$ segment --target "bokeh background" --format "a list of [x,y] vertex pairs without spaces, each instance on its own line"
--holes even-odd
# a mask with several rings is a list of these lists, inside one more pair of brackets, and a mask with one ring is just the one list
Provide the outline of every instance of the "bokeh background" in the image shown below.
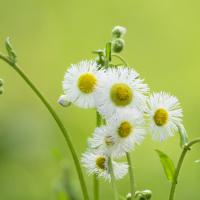
[[[124,25],[128,30],[126,37],[126,49],[122,54],[126,59],[128,63],[134,66],[136,70],[140,72],[153,91],[165,90],[179,97],[184,109],[184,121],[190,139],[200,136],[200,125],[199,121],[200,105],[199,79],[200,69],[200,0],[168,0],[164,1],[156,0],[103,0],[99,1],[89,0],[0,0],[0,49],[4,52],[4,41],[6,37],[10,36],[17,52],[19,64],[49,100],[62,119],[70,134],[79,156],[86,150],[86,138],[90,136],[95,126],[95,111],[79,109],[73,106],[65,109],[56,104],[56,100],[62,92],[61,82],[68,66],[81,60],[94,58],[90,51],[104,47],[105,42],[111,38],[111,30],[114,25]],[[71,156],[61,133],[47,110],[20,77],[4,62],[0,61],[0,76],[5,82],[5,93],[0,98],[0,200],[65,200],[65,190],[69,191],[67,195],[76,195],[75,200],[81,194],[79,185]],[[132,153],[136,174],[137,188],[140,190],[149,188],[153,191],[153,200],[167,199],[170,185],[166,179],[158,157],[154,150],[159,149],[171,156],[176,163],[181,150],[179,146],[179,137],[177,135],[160,144],[151,140],[150,135],[146,138],[145,142]],[[200,199],[199,187],[200,173],[200,165],[193,162],[200,157],[200,147],[196,146],[187,156],[180,177],[176,195],[177,200],[191,199],[196,200]],[[112,199],[112,193],[111,186],[101,180],[101,199]],[[127,177],[118,183],[119,190],[123,196],[129,192],[129,184]],[[92,194],[92,178],[87,178],[90,194]]]

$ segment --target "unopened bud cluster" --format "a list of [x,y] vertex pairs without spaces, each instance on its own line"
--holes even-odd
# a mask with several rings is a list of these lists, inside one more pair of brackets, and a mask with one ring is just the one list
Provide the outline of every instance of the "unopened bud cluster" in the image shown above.
[[123,50],[125,43],[123,37],[124,36],[126,32],[126,28],[125,28],[121,26],[115,26],[112,31],[112,48],[113,52],[118,53],[119,53]]

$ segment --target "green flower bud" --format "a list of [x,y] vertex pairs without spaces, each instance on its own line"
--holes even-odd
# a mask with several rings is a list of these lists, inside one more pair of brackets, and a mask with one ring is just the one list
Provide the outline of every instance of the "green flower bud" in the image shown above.
[[131,193],[128,193],[126,197],[126,200],[131,200]]
[[147,197],[145,198],[149,200],[150,198],[151,200],[152,195],[152,191],[150,190],[145,190],[141,193],[143,193],[144,197]]
[[71,105],[71,102],[67,101],[66,95],[61,95],[58,100],[57,102],[62,106],[65,107],[67,107]]
[[98,56],[96,59],[97,64],[101,66],[104,66],[105,65],[105,61],[104,56]]
[[3,86],[4,81],[1,79],[0,80],[0,87]]
[[142,191],[136,191],[135,196],[140,200],[150,200],[152,196],[152,191],[150,190],[146,190]]
[[0,88],[0,95],[2,95],[4,91],[4,89],[2,88]]
[[119,53],[123,50],[125,43],[123,39],[119,38],[118,39],[114,39],[112,42],[112,48],[113,52],[118,53]]
[[125,27],[119,26],[115,26],[112,30],[112,36],[115,38],[119,38],[124,36],[126,32],[127,31]]

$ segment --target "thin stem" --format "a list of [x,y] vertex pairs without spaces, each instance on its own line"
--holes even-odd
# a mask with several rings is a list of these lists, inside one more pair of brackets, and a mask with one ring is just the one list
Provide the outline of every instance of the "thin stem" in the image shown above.
[[13,64],[11,60],[10,61],[9,57],[6,56],[1,53],[0,54],[0,59],[4,60],[5,62],[11,66],[13,66]]
[[173,200],[174,199],[175,191],[178,179],[179,173],[183,163],[185,157],[187,153],[194,144],[200,143],[200,138],[198,138],[194,140],[185,145],[180,156],[175,172],[173,179],[173,181],[171,187],[169,198],[169,200]]
[[102,118],[98,111],[96,111],[96,125],[97,127],[101,126],[102,120]]
[[120,56],[116,54],[112,54],[112,56],[117,58],[123,62],[125,66],[128,66],[128,64],[125,60],[125,59]]
[[131,158],[129,153],[126,153],[126,155],[129,167],[129,174],[130,180],[131,194],[131,200],[134,200],[135,198],[135,187],[134,174],[133,165],[131,161]]
[[94,188],[94,200],[99,200],[99,181],[97,175],[95,175],[93,176],[94,180],[93,183],[94,185],[93,184]]
[[72,143],[67,131],[64,126],[60,119],[54,110],[45,98],[40,92],[37,88],[32,82],[18,66],[17,64],[11,62],[10,59],[1,54],[0,53],[0,58],[4,60],[6,62],[11,66],[13,67],[13,68],[23,79],[30,87],[35,93],[43,103],[46,107],[56,122],[62,133],[67,143],[73,158],[76,168],[78,174],[81,187],[84,198],[84,200],[89,200],[88,192],[87,189],[83,175],[79,160]]
[[[96,173],[93,177],[93,181],[94,193],[94,200],[99,200],[99,181],[97,176]],[[97,110],[96,113],[96,125],[98,128],[101,124],[102,119],[101,116]]]
[[108,165],[111,178],[111,181],[114,194],[114,200],[118,200],[119,199],[118,195],[118,191],[117,190],[115,178],[113,168],[112,161],[111,157],[108,157]]

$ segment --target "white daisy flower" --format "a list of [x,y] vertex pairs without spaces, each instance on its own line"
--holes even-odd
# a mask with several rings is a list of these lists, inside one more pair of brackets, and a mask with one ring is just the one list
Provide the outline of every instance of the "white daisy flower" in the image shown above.
[[142,109],[144,105],[146,100],[146,96],[144,95],[148,92],[148,88],[147,85],[143,83],[143,80],[139,79],[139,74],[132,69],[125,67],[118,67],[116,68],[109,68],[106,72],[107,77],[106,75],[101,81],[98,85],[95,93],[95,97],[97,108],[101,115],[107,118],[111,117],[116,111],[120,111],[125,108],[131,108],[136,106],[137,107],[141,109]]
[[[105,180],[109,180],[110,182],[111,177],[109,171],[108,162],[108,158],[106,155],[97,153],[95,152],[89,152],[91,151],[84,153],[82,158],[82,162],[84,166],[87,170],[89,174],[89,175],[94,174],[95,174],[99,177],[103,177]],[[114,175],[116,179],[120,179],[124,177],[127,174],[128,170],[128,165],[125,163],[118,163],[114,161],[112,161]]]
[[73,103],[78,106],[84,108],[93,108],[95,107],[94,94],[96,87],[99,83],[100,79],[101,79],[103,74],[102,70],[99,70],[96,62],[94,61],[81,61],[80,63],[76,64],[72,64],[70,68],[67,71],[64,78],[63,85],[63,89],[66,96],[66,100]]
[[93,137],[88,139],[88,145],[90,149],[92,149],[109,156],[113,152],[116,147],[115,147],[116,142],[116,138],[112,136],[115,134],[111,134],[111,132],[110,127],[106,126],[100,126],[102,127],[97,127],[94,131]]
[[115,113],[109,120],[108,118],[107,124],[108,125],[96,128],[92,139],[90,139],[90,147],[106,154],[107,155],[112,155],[112,157],[119,157],[124,156],[126,152],[128,152],[134,148],[134,147],[142,142],[145,136],[146,132],[145,123],[143,118],[143,114],[136,110],[137,109],[132,109],[130,110],[124,110],[120,112]]
[[168,94],[169,93],[162,92],[160,93],[153,93],[149,98],[147,101],[147,106],[146,111],[145,111],[148,117],[149,121],[148,120],[149,132],[151,133],[154,140],[158,140],[162,141],[166,139],[169,136],[174,136],[175,133],[178,132],[178,127],[182,126],[182,116],[183,118],[182,110],[180,106],[180,104],[177,98]]

